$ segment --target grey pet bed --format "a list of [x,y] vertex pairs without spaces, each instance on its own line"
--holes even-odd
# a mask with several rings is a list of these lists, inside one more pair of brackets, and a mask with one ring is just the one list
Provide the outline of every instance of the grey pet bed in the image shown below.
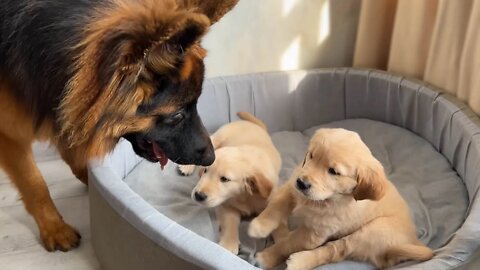
[[[295,166],[302,160],[309,138],[318,127],[341,127],[358,132],[384,166],[389,178],[408,202],[421,240],[435,250],[435,256],[432,260],[418,264],[410,262],[395,266],[399,269],[454,269],[469,266],[480,245],[480,204],[477,199],[480,182],[480,120],[464,105],[449,95],[441,94],[431,86],[383,72],[351,69],[321,70],[258,74],[209,79],[205,83],[198,107],[207,129],[212,133],[221,125],[234,120],[236,111],[250,111],[266,122],[283,159],[281,178],[284,182]],[[265,247],[269,240],[250,240],[244,233],[249,222],[242,222],[242,244],[239,256],[235,256],[216,244],[218,233],[214,213],[191,202],[190,193],[197,180],[196,176],[184,177],[177,175],[175,165],[170,163],[163,172],[158,165],[149,163],[135,156],[128,142],[122,140],[114,152],[104,160],[92,163],[90,167],[90,180],[91,222],[94,248],[101,264],[106,269],[255,269],[253,253]],[[321,267],[317,269],[372,269],[369,264],[348,261]]]

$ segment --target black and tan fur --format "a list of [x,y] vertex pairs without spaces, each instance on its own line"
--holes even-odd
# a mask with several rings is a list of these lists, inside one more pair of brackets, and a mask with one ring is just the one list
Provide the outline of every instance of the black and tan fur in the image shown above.
[[27,210],[35,218],[45,247],[49,250],[68,250],[78,245],[80,237],[74,228],[65,223],[51,200],[47,187],[33,160],[31,145],[34,140],[47,140],[52,142],[80,180],[87,182],[86,164],[89,159],[102,156],[111,151],[120,138],[124,137],[131,142],[136,153],[153,162],[157,161],[151,146],[153,142],[171,159],[181,164],[207,165],[213,162],[214,156],[211,143],[196,111],[196,102],[200,94],[204,75],[203,59],[207,53],[198,43],[212,24],[216,22],[235,5],[237,0],[1,0],[0,8],[0,167],[5,170],[20,191]]

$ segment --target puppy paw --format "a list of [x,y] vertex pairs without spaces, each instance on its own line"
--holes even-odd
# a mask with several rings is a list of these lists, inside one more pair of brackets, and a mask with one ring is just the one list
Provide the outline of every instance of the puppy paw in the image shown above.
[[282,258],[278,256],[271,252],[268,252],[268,249],[258,253],[255,255],[256,265],[261,268],[264,269],[271,269],[278,265],[282,263]]
[[77,230],[62,221],[45,224],[39,227],[40,231],[40,235],[45,248],[49,251],[59,250],[64,252],[70,250],[79,246],[81,237]]
[[276,228],[276,224],[266,219],[254,218],[256,219],[253,219],[249,226],[248,231],[249,236],[255,238],[265,238],[269,236],[272,231]]
[[239,249],[239,247],[240,243],[233,241],[220,241],[219,244],[220,245],[235,255],[238,255]]
[[194,173],[195,169],[195,165],[179,165],[177,168],[178,173],[183,176],[188,176]]
[[301,251],[303,252],[298,252],[290,255],[287,261],[286,262],[287,266],[286,270],[309,270],[315,268],[313,267],[316,267],[311,265],[311,261],[312,257],[309,255],[307,251]]

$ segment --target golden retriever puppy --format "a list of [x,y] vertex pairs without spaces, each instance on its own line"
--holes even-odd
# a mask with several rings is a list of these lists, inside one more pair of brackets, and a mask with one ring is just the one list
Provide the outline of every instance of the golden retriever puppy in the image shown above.
[[[243,120],[230,123],[222,127],[210,137],[215,149],[216,159],[212,165],[200,171],[201,176],[200,180],[192,192],[192,199],[205,207],[215,207],[216,214],[220,229],[220,239],[219,244],[237,255],[240,242],[238,228],[241,218],[259,214],[266,206],[268,197],[278,181],[281,164],[281,158],[271,139],[263,122],[249,113],[239,111],[238,116]],[[193,173],[195,166],[179,166],[180,172],[185,175]]]
[[310,269],[326,264],[348,259],[369,262],[379,268],[390,267],[404,260],[417,260],[422,261],[430,259],[433,255],[432,251],[417,239],[415,227],[407,205],[392,183],[387,179],[381,164],[373,155],[357,133],[341,129],[319,129],[312,138],[304,161],[295,171],[288,182],[273,193],[266,209],[250,223],[248,234],[257,238],[266,237],[280,224],[283,219],[292,214],[298,218],[299,226],[280,241],[257,254],[256,258],[263,268],[269,269],[281,263],[287,258],[287,270]]

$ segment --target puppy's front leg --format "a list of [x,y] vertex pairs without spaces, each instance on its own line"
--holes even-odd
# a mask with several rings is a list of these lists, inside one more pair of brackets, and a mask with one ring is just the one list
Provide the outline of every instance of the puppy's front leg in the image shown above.
[[293,253],[300,251],[314,248],[322,244],[326,241],[326,237],[315,235],[305,228],[301,227],[289,233],[286,237],[282,238],[279,242],[267,248],[261,252],[257,253],[256,259],[264,269],[270,269],[278,265],[284,261]]
[[231,252],[236,255],[238,254],[239,246],[240,245],[238,228],[240,223],[241,217],[240,212],[228,207],[220,206],[216,208],[216,214],[218,222],[219,222],[220,230],[219,244]]
[[[346,239],[340,239],[335,241],[330,242],[323,246],[321,246],[312,250],[307,250],[291,254],[287,262],[287,270],[309,270],[325,264],[337,262],[344,260],[348,257],[351,251],[348,246]],[[364,250],[365,253],[369,252]]]
[[286,221],[295,206],[295,203],[290,190],[290,185],[285,184],[273,194],[271,199],[268,204],[266,208],[258,217],[253,220],[250,225],[248,230],[248,234],[252,237],[257,238],[265,238],[277,228],[282,222]]
[[288,227],[288,221],[286,220],[282,220],[279,225],[272,233],[272,237],[275,243],[277,243],[283,239],[283,238],[287,237],[290,231]]
[[194,173],[196,166],[194,165],[179,165],[177,169],[178,169],[178,173],[183,176],[188,176]]

